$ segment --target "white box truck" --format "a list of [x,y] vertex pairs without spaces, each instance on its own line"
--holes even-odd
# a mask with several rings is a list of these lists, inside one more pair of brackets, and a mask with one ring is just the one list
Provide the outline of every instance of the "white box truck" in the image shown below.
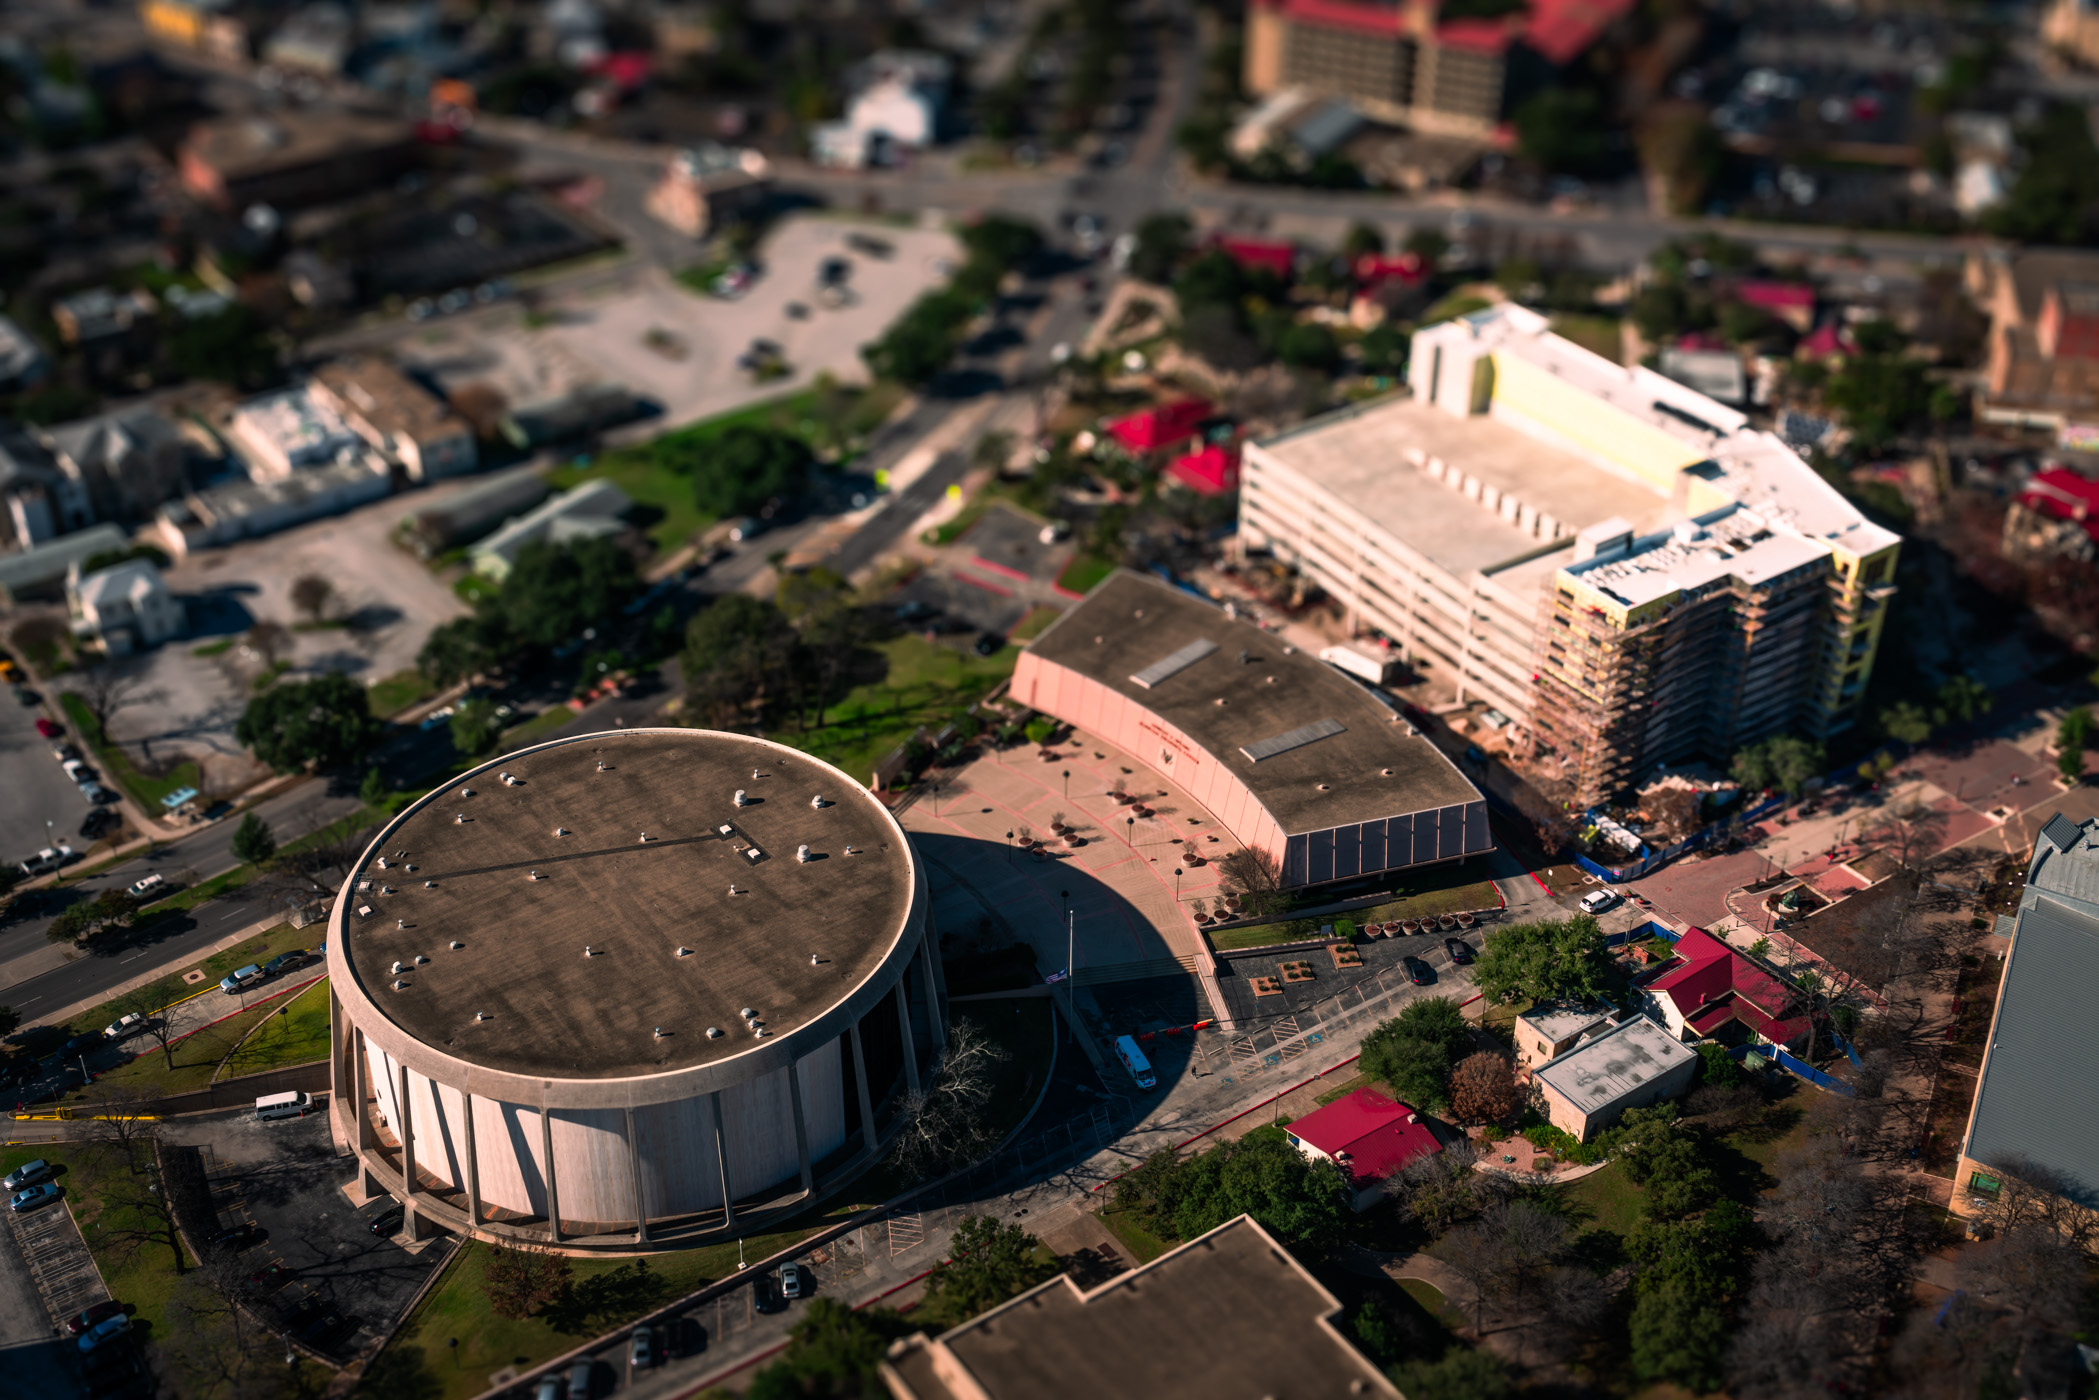
[[1324,648],[1320,653],[1320,658],[1327,663],[1374,685],[1384,685],[1392,679],[1399,665],[1398,657],[1389,655],[1376,655],[1352,645],[1337,645]]

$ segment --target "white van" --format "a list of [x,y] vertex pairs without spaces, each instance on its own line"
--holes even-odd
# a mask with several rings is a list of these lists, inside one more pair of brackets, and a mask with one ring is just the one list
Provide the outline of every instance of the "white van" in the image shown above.
[[260,1097],[255,1102],[255,1115],[258,1120],[267,1121],[279,1119],[303,1117],[311,1110],[312,1098],[310,1094],[293,1091],[287,1091],[279,1094]]
[[1126,1035],[1116,1038],[1115,1045],[1117,1054],[1139,1088],[1148,1090],[1156,1087],[1156,1078],[1149,1062],[1132,1037]]

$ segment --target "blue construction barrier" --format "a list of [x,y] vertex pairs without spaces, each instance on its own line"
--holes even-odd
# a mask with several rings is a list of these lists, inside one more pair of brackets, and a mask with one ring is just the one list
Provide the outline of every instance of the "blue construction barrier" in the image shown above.
[[1849,1096],[1856,1097],[1856,1089],[1837,1081],[1779,1047],[1771,1047],[1766,1053],[1781,1066],[1796,1076],[1820,1088]]
[[1832,1040],[1845,1054],[1850,1063],[1856,1068],[1863,1068],[1862,1059],[1853,1044],[1831,1027],[1829,1031]]
[[1715,823],[1668,847],[1657,850],[1643,845],[1632,862],[1613,869],[1576,852],[1574,862],[1584,871],[1607,881],[1620,882],[1639,878],[1682,855],[1701,848],[1721,838],[1734,823],[1752,822],[1786,806],[1786,799],[1781,796],[1747,808],[1728,821]]
[[1680,940],[1682,933],[1655,920],[1649,920],[1628,930],[1606,935],[1605,947],[1616,947],[1639,942],[1649,937],[1658,937],[1672,944]]

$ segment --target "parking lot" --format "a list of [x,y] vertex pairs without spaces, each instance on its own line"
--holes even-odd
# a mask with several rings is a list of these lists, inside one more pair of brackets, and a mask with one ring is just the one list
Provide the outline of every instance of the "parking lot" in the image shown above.
[[0,859],[17,862],[55,839],[67,841],[77,851],[85,851],[91,843],[78,834],[90,809],[77,787],[64,773],[52,750],[62,739],[48,739],[38,735],[34,721],[46,712],[41,707],[18,704],[19,688],[10,688],[0,699],[0,790],[6,791],[6,801],[0,801]]
[[[473,382],[491,386],[513,405],[553,397],[588,383],[615,383],[662,406],[649,431],[697,420],[804,387],[826,373],[845,383],[865,383],[869,375],[858,353],[919,295],[943,281],[948,260],[959,258],[959,247],[945,230],[868,227],[826,218],[798,217],[781,221],[757,251],[758,276],[741,298],[726,301],[685,287],[659,268],[637,268],[630,277],[576,291],[539,309],[528,324],[524,311],[507,309],[429,326],[398,345],[402,361],[430,375],[451,392]],[[758,337],[777,343],[791,372],[762,384],[735,362]],[[843,258],[849,267],[847,305],[827,308],[817,299],[819,267],[829,258]],[[876,257],[847,247],[848,235],[872,233],[890,252]],[[790,316],[790,303],[806,314]]]
[[283,1265],[280,1287],[266,1278],[267,1306],[282,1319],[308,1321],[335,1314],[342,1324],[312,1343],[316,1349],[339,1360],[354,1354],[373,1331],[383,1329],[403,1310],[431,1272],[446,1259],[450,1245],[442,1240],[412,1253],[386,1234],[373,1234],[369,1225],[393,1204],[385,1199],[354,1210],[340,1188],[350,1175],[346,1161],[336,1155],[323,1110],[301,1118],[258,1123],[250,1109],[173,1121],[169,1140],[201,1150],[220,1229],[251,1223],[265,1235],[237,1251],[241,1264],[259,1275],[272,1263]]
[[[258,621],[272,621],[285,628],[282,656],[294,677],[339,670],[366,684],[408,669],[432,627],[466,611],[450,589],[389,538],[403,515],[440,495],[419,491],[269,536],[191,555],[167,571],[168,584],[189,612],[190,636],[138,656],[110,663],[138,679],[137,697],[111,717],[110,732],[147,769],[192,758],[205,762],[210,785],[220,790],[260,773],[232,734],[266,660],[242,652],[241,639]],[[293,581],[308,573],[327,579],[335,594],[318,627],[292,607],[289,594]]]

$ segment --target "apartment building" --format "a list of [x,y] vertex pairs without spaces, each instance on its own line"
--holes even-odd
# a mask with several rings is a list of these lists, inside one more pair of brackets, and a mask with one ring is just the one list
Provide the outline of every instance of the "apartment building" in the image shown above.
[[1440,0],[1255,0],[1248,8],[1243,78],[1247,91],[1262,97],[1291,87],[1345,100],[1369,116],[1431,132],[1479,137],[1491,135],[1512,102],[1510,75],[1530,67],[1534,78],[1574,60],[1632,8],[1632,0],[1534,0],[1492,16],[1446,15]]
[[1411,393],[1371,402],[1246,447],[1241,502],[1241,541],[1295,565],[1342,605],[1356,634],[1382,637],[1463,701],[1483,701],[1509,718],[1525,746],[1557,755],[1580,800],[1594,801],[1657,766],[1703,757],[1722,761],[1743,745],[1790,728],[1821,736],[1852,724],[1875,657],[1900,538],[1866,519],[1775,436],[1751,429],[1745,416],[1645,368],[1622,368],[1552,333],[1545,317],[1508,305],[1417,332]]

